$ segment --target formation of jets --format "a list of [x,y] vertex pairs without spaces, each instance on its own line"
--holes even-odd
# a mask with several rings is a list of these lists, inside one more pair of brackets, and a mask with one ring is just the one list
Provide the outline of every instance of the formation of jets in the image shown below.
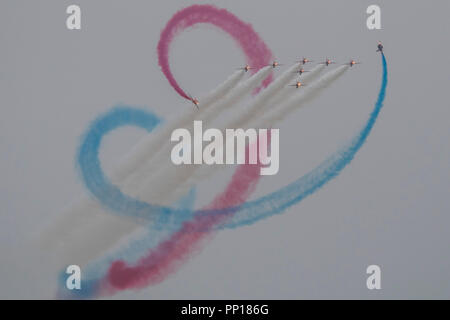
[[[336,64],[336,62],[331,60],[327,58],[325,61],[318,63],[328,66],[331,64]],[[189,96],[189,100],[197,107],[197,110],[199,107],[199,101],[193,97]],[[303,66],[307,63],[313,62],[313,61],[307,58],[303,57],[303,59],[297,62],[302,64]],[[299,81],[298,80],[295,84],[289,85],[296,88],[304,87],[306,85]],[[352,67],[357,64],[361,64],[361,62],[358,62],[352,59],[350,62],[343,64]],[[383,52],[383,46],[381,42],[379,41],[378,43],[376,52],[384,53]],[[250,67],[248,64],[243,67],[236,70],[242,70],[246,72],[254,68]],[[271,65],[269,65],[273,68],[275,68],[280,66],[283,65],[277,62],[278,61],[273,61]],[[304,73],[310,71],[304,70],[302,67],[298,70],[294,72],[297,73],[301,76]]]

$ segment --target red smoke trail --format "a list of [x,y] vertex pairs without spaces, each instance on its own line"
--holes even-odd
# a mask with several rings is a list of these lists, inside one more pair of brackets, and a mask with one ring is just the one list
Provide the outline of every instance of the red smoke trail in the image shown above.
[[[161,33],[160,40],[157,47],[159,63],[162,71],[168,80],[171,86],[183,97],[189,100],[192,99],[180,87],[172,74],[169,63],[169,53],[170,45],[176,35],[188,28],[199,23],[205,23],[214,25],[229,34],[237,43],[247,57],[247,62],[252,68],[253,73],[260,68],[269,64],[272,58],[272,54],[264,42],[254,30],[250,24],[245,23],[231,13],[224,9],[220,9],[210,5],[193,5],[177,12],[168,22]],[[272,79],[272,74],[263,82],[263,86],[267,86]]]
[[[181,265],[189,259],[193,252],[198,252],[207,241],[211,239],[214,233],[209,230],[229,217],[230,216],[220,214],[216,216],[197,216],[190,221],[185,223],[181,229],[155,248],[150,250],[148,254],[137,262],[135,266],[127,266],[125,262],[121,260],[114,262],[109,269],[106,283],[104,283],[107,294],[113,294],[118,290],[133,289],[137,289],[156,284],[163,281],[168,276],[178,270]],[[218,209],[238,205],[246,201],[255,188],[259,179],[260,173],[260,165],[240,165],[234,174],[230,183],[224,192],[215,199],[206,209]]]
[[[101,282],[100,295],[111,295],[120,290],[137,289],[162,282],[171,274],[177,271],[181,265],[189,259],[194,251],[199,251],[204,243],[213,237],[214,233],[208,230],[219,224],[229,217],[229,215],[219,215],[215,216],[198,216],[189,221],[184,223],[181,229],[156,247],[152,249],[133,266],[127,265],[125,261],[119,260],[112,263],[105,278]],[[243,22],[225,9],[219,9],[210,5],[193,5],[178,12],[172,17],[162,32],[158,48],[159,63],[163,72],[174,89],[184,98],[191,99],[179,86],[171,73],[168,59],[169,47],[171,42],[176,35],[187,28],[198,23],[207,23],[215,25],[232,36],[246,55],[248,60],[248,64],[257,70],[269,64],[272,58],[271,52],[250,25]],[[238,205],[246,201],[254,190],[260,178],[260,164],[256,165],[242,165],[238,167],[225,191],[218,196],[206,209],[218,209]],[[262,83],[266,86],[273,80],[271,75]],[[247,155],[250,148],[256,148],[256,143],[246,149]],[[271,136],[267,136],[268,144]]]

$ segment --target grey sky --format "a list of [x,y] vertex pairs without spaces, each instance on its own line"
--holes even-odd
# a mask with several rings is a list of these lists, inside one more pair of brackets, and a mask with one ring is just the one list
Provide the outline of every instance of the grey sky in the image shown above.
[[[254,27],[281,63],[289,64],[305,56],[318,60],[333,58],[342,64],[352,58],[364,62],[348,72],[319,98],[280,125],[280,173],[263,180],[254,196],[262,195],[310,170],[358,130],[373,106],[380,84],[381,69],[379,55],[375,53],[377,41],[383,42],[389,67],[389,83],[384,108],[366,144],[339,177],[311,196],[281,215],[267,219],[249,227],[223,231],[178,272],[161,284],[138,292],[119,294],[115,298],[254,298],[450,298],[450,255],[448,251],[450,216],[450,146],[449,103],[445,97],[449,79],[449,1],[253,1],[207,1],[229,10]],[[0,120],[0,298],[52,298],[55,291],[56,271],[44,258],[51,252],[30,252],[27,243],[59,214],[66,205],[85,192],[74,168],[74,158],[80,135],[95,117],[118,103],[144,107],[168,119],[181,109],[193,107],[173,91],[157,66],[156,47],[161,29],[174,13],[193,1],[77,0],[82,9],[82,31],[68,31],[65,26],[65,9],[72,1],[35,1],[12,0],[0,2],[0,106],[2,113]],[[174,44],[171,57],[173,71],[181,86],[199,97],[221,82],[238,67],[245,65],[245,59],[232,40],[215,29],[200,27],[180,36]],[[145,133],[134,129],[120,129],[107,138],[101,158],[107,169]],[[365,268],[372,263],[382,268],[382,291],[367,291]],[[366,27],[366,7],[376,3],[382,8],[382,31],[369,31]],[[206,191],[199,196],[199,202],[206,202],[213,196]],[[211,186],[206,182],[200,188],[207,191]]]

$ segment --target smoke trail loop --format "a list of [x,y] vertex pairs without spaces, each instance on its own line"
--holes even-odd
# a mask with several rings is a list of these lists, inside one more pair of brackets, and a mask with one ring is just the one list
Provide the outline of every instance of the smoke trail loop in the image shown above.
[[[244,202],[253,189],[258,178],[259,166],[241,166],[236,173],[246,178],[236,180],[227,189],[210,207],[193,211],[185,206],[174,208],[156,205],[135,199],[121,192],[119,188],[112,184],[103,173],[98,158],[99,148],[103,137],[112,130],[123,125],[133,124],[150,131],[159,123],[159,119],[151,113],[140,113],[136,109],[124,107],[116,109],[94,121],[84,138],[78,154],[78,161],[83,181],[90,192],[107,208],[120,215],[133,217],[136,221],[153,222],[152,230],[168,230],[174,233],[173,237],[141,259],[133,266],[129,266],[123,261],[114,261],[104,277],[94,279],[86,285],[91,294],[113,294],[117,289],[139,288],[150,283],[157,283],[176,269],[180,262],[188,256],[192,248],[210,231],[247,225],[281,212],[319,189],[336,176],[347,166],[364,143],[374,124],[382,107],[387,83],[387,64],[384,54],[382,54],[383,75],[381,89],[374,109],[362,130],[355,135],[347,145],[337,151],[313,170],[286,186],[256,200]],[[165,42],[159,44],[158,49],[161,67],[169,82],[181,96],[188,98],[172,76],[168,63],[168,47],[174,36],[181,30],[196,23],[207,22],[220,27],[234,37],[239,28],[230,27],[227,23],[237,18],[224,10],[219,10],[211,6],[192,6],[176,14],[163,31],[161,38],[165,38]],[[271,52],[252,39],[243,44],[239,42],[247,56],[258,57],[258,51]],[[168,221],[187,221],[179,231],[180,226]],[[264,55],[264,60],[271,59],[271,55]]]
[[[169,52],[170,46],[174,38],[181,32],[187,28],[200,23],[207,23],[215,26],[226,32],[235,40],[246,56],[248,64],[257,69],[267,65],[272,58],[272,54],[264,42],[254,30],[251,25],[243,22],[231,13],[224,9],[219,9],[210,5],[193,5],[178,12],[170,19],[161,33],[160,40],[158,44],[158,58],[161,69],[171,85],[180,96],[190,100],[190,96],[186,94],[176,81],[171,71],[169,63]],[[263,86],[269,85],[271,79],[271,75],[264,81]]]
[[[252,224],[267,217],[284,212],[285,210],[319,189],[335,177],[351,162],[355,155],[365,142],[372,129],[383,106],[388,81],[387,64],[384,54],[382,54],[383,73],[381,86],[375,106],[366,123],[360,131],[352,138],[348,144],[338,150],[314,169],[292,183],[278,190],[256,200],[246,202],[234,208],[197,210],[193,214],[195,220],[206,221],[206,223],[191,223],[167,243],[163,247],[162,251],[154,251],[134,267],[127,266],[123,261],[117,261],[111,265],[107,275],[100,280],[87,284],[88,288],[95,287],[104,294],[112,294],[120,289],[139,288],[150,283],[159,283],[166,276],[175,270],[172,262],[176,263],[184,259],[189,249],[183,247],[181,251],[172,246],[178,243],[183,243],[182,239],[191,239],[187,243],[195,243],[198,235],[202,233],[225,228],[235,228],[240,226]],[[175,260],[171,260],[172,254],[164,255],[163,252],[173,253]],[[165,210],[175,210],[167,208]],[[158,277],[162,273],[163,277]]]

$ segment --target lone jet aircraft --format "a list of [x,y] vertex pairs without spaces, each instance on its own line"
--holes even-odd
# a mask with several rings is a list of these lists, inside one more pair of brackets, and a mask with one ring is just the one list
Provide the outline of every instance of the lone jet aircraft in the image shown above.
[[381,52],[382,54],[383,50],[383,46],[379,40],[378,44],[377,48],[378,48],[376,52]]
[[243,71],[247,72],[251,69],[253,69],[247,64],[245,67],[237,69],[238,70],[245,70]]
[[326,64],[324,65],[329,66],[331,64],[335,64],[335,62],[327,58],[325,61],[320,63],[321,64]]
[[278,61],[273,61],[272,65],[271,63],[272,68],[276,68],[277,67],[282,65],[277,62]]
[[291,86],[298,88],[305,86],[305,84],[304,84],[299,81],[297,81],[296,84],[290,85]]
[[300,75],[301,75],[306,72],[310,72],[308,71],[307,71],[302,68],[299,70],[294,72],[297,73]]
[[199,101],[195,98],[194,98],[188,94],[189,98],[189,99],[197,108],[198,110],[199,108]]
[[303,65],[309,62],[313,62],[313,61],[309,59],[304,57],[301,61],[297,61],[299,62],[303,64]]
[[352,67],[357,64],[361,64],[361,62],[356,62],[355,60],[351,60],[350,62],[343,64],[346,65],[350,65],[348,66]]

